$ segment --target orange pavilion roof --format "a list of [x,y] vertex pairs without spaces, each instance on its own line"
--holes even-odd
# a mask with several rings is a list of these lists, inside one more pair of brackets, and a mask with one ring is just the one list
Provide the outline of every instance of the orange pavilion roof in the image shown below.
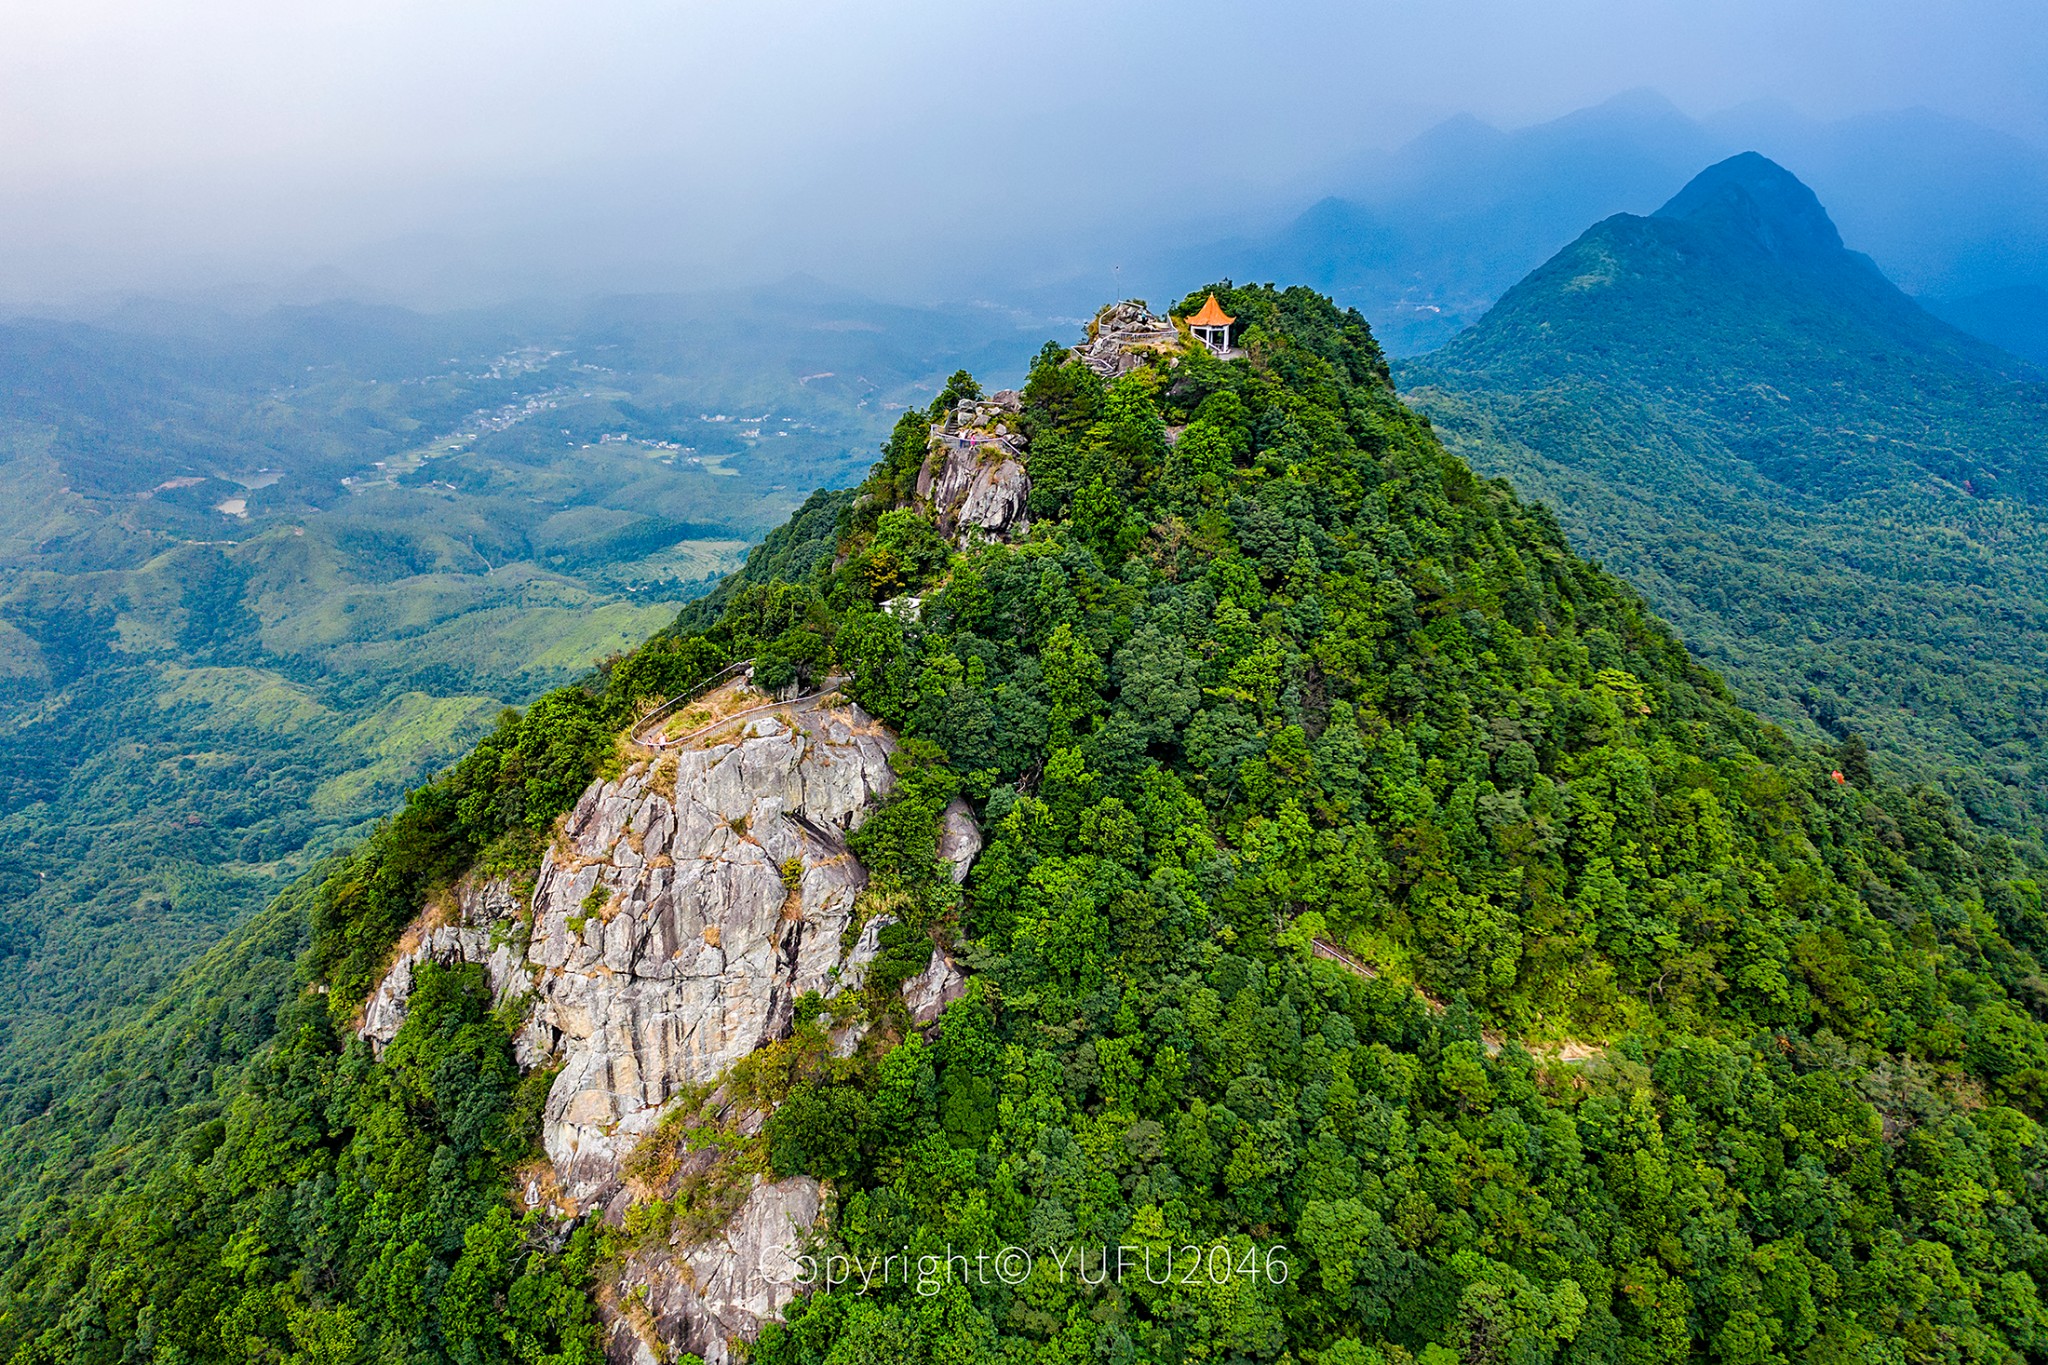
[[1214,294],[1211,292],[1201,310],[1186,320],[1190,326],[1213,327],[1223,327],[1231,325],[1235,319],[1223,312]]

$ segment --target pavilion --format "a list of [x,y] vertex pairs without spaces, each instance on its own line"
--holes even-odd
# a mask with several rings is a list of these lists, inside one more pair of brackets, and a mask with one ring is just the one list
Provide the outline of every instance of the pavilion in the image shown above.
[[1223,312],[1215,296],[1211,292],[1202,308],[1187,320],[1189,331],[1219,357],[1229,353],[1230,328],[1235,319]]

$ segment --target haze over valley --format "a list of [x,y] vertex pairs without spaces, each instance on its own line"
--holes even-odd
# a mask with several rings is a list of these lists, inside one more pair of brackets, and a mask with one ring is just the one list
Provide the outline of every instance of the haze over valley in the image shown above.
[[0,329],[15,400],[3,427],[8,498],[0,521],[0,752],[5,754],[7,847],[0,868],[12,905],[0,935],[0,1051],[19,1079],[49,1066],[54,1039],[138,998],[490,728],[500,710],[574,678],[665,625],[817,487],[848,482],[905,405],[928,401],[952,370],[996,354],[1015,329],[1007,317],[890,308],[810,281],[684,300],[648,297],[442,316],[344,303],[278,309],[248,319],[138,301],[99,325],[20,322]]
[[366,3],[339,8],[80,0],[0,16],[0,1365],[1075,1365],[2026,1365],[2048,1348],[2048,21],[2020,0],[1729,0],[948,4]]

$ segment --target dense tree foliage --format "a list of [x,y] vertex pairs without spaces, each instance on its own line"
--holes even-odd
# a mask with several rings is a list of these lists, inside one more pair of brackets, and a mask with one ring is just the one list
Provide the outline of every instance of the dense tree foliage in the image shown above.
[[[0,1257],[0,1344],[23,1360],[122,1357],[100,1334],[177,1323],[179,1359],[574,1359],[590,1342],[578,1283],[605,1247],[513,1219],[501,1198],[541,1081],[517,1078],[473,977],[443,973],[381,1061],[333,1039],[410,906],[477,859],[510,866],[592,772],[634,705],[739,657],[844,670],[854,696],[901,731],[897,789],[850,840],[872,877],[867,900],[898,915],[875,971],[901,980],[942,943],[974,969],[969,992],[926,1034],[886,1009],[861,1052],[789,1049],[758,1160],[834,1184],[820,1257],[1035,1253],[1029,1277],[842,1285],[804,1298],[752,1351],[754,1361],[1293,1361],[1303,1365],[1794,1360],[1999,1361],[2048,1356],[2048,1171],[2043,913],[2037,871],[1934,795],[1883,786],[1859,749],[1806,747],[1748,716],[1618,581],[1571,555],[1552,517],[1448,456],[1394,394],[1365,323],[1308,291],[1218,287],[1248,360],[1180,353],[1109,384],[1049,346],[1023,389],[1035,529],[1023,545],[947,545],[910,499],[924,414],[909,415],[861,493],[768,546],[709,626],[666,638],[505,727],[313,890],[305,976],[331,989],[285,1000],[275,1041],[220,1080],[211,1118],[190,1123],[147,1103],[166,1133],[128,1175],[73,1100],[51,1112],[102,1174],[83,1194],[60,1162]],[[936,856],[941,812],[956,794],[974,803],[989,842],[963,887]],[[161,1210],[185,1208],[196,1232],[175,1281],[150,1270]],[[1102,1283],[1100,1247],[1159,1258]],[[1191,1249],[1228,1274],[1157,1273]],[[906,590],[924,601],[915,622],[877,608]],[[195,1283],[211,1316],[172,1312]],[[378,1222],[384,1188],[418,1194]],[[798,1045],[832,1002],[804,1003]]]
[[1835,742],[1860,734],[1892,781],[1936,783],[1982,824],[2037,841],[2047,827],[2048,637],[2048,386],[2018,361],[1940,324],[1838,241],[1818,202],[1788,174],[1755,157],[1704,173],[1699,194],[1645,219],[1623,214],[1597,225],[1506,294],[1480,324],[1441,350],[1401,366],[1401,385],[1458,456],[1556,508],[1575,545],[1629,580],[1751,707],[1802,737]]
[[[844,1192],[829,1246],[855,1258],[1017,1244],[1042,1253],[1029,1283],[820,1293],[762,1341],[760,1360],[993,1359],[1599,1360],[1840,1358],[2001,1359],[2048,1350],[2041,1295],[2043,1045],[2038,883],[2004,843],[1973,833],[1937,795],[1878,787],[1854,754],[1803,749],[1742,713],[1619,583],[1570,556],[1551,518],[1448,458],[1392,397],[1364,327],[1304,293],[1221,290],[1253,363],[1188,356],[1110,386],[1049,350],[1026,387],[1036,514],[1060,527],[1026,545],[961,554],[928,592],[920,628],[870,614],[867,585],[844,574],[821,582],[862,696],[983,807],[992,838],[956,910],[937,879],[933,920],[964,943],[981,975],[940,1032],[781,1111],[775,1160],[836,1179]],[[1207,1247],[1287,1244],[1299,1272],[1287,1281],[1086,1287],[1047,1266],[1067,1246]]]

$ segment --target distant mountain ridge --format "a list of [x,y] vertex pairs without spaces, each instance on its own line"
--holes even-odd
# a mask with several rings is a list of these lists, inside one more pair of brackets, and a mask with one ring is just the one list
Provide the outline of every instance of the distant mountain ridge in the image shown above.
[[1451,119],[1392,152],[1366,157],[1330,178],[1334,191],[1280,230],[1180,252],[1176,259],[1246,278],[1303,280],[1363,309],[1394,355],[1413,355],[1446,343],[1512,285],[1595,221],[1620,211],[1646,215],[1699,166],[1753,147],[1798,170],[1839,212],[1848,238],[1914,294],[1956,299],[2030,283],[2048,288],[2048,152],[2008,135],[1918,109],[1826,122],[1804,118],[1784,106],[1758,104],[1696,120],[1653,91],[1637,90],[1535,126],[1502,132],[1466,114]]
[[1756,709],[1799,732],[1866,735],[1897,777],[1938,777],[1980,816],[2011,830],[2039,831],[2048,815],[2048,771],[2034,755],[2048,722],[2048,602],[2048,384],[2038,369],[1937,319],[1903,294],[1864,256],[1848,250],[1814,192],[1778,164],[1752,152],[1710,166],[1651,216],[1609,216],[1509,290],[1480,322],[1444,349],[1400,367],[1407,395],[1474,466],[1554,505],[1576,544],[1633,580]]

